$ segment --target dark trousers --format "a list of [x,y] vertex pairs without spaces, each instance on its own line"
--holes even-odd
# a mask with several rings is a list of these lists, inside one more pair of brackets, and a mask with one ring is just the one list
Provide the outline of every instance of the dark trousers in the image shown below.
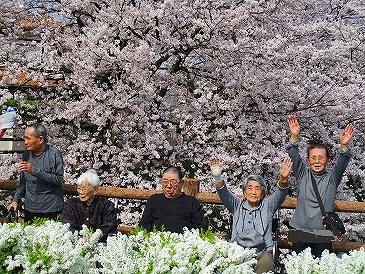
[[331,253],[332,249],[332,242],[328,243],[309,243],[295,242],[294,244],[293,242],[293,246],[292,250],[296,252],[297,254],[309,247],[311,248],[311,254],[315,257],[321,257],[322,252],[326,249],[330,251]]
[[46,218],[51,220],[55,220],[56,221],[60,219],[61,211],[46,213],[34,213],[27,210],[24,210],[25,218],[24,217],[24,222],[33,223],[35,218]]

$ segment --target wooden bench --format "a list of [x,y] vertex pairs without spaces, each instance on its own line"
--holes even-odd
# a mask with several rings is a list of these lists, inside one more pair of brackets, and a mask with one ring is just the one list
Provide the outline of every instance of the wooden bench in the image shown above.
[[[160,190],[154,190],[140,189],[124,188],[100,186],[97,195],[105,197],[123,199],[147,200],[153,194],[163,192]],[[184,182],[184,192],[189,195],[195,196],[201,203],[223,205],[217,193],[199,193],[199,180],[194,178],[187,178]],[[365,213],[365,202],[356,202],[335,200],[335,211],[340,212],[361,213]],[[361,242],[356,242],[336,241],[332,243],[334,252],[346,252],[363,247],[365,248],[365,244]],[[0,190],[15,191],[18,182],[15,180],[0,180]],[[282,208],[291,209],[295,209],[297,203],[297,199],[287,197],[281,207]],[[77,195],[76,185],[67,184],[63,184],[63,190],[65,194],[73,195]],[[292,243],[285,238],[279,238],[279,248],[292,249]],[[134,228],[126,226],[119,226],[118,230],[123,233],[127,234]]]

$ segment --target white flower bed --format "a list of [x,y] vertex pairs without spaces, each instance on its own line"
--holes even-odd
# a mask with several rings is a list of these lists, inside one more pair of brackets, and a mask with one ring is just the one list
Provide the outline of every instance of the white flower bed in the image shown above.
[[361,274],[365,273],[365,252],[363,248],[349,252],[349,254],[344,254],[340,257],[333,253],[329,253],[326,249],[322,254],[321,258],[313,258],[309,248],[302,252],[297,255],[294,252],[293,255],[288,255],[284,261],[286,273],[291,274],[304,274],[308,273],[319,274]]
[[[254,250],[244,249],[237,245],[215,237],[211,233],[199,234],[198,230],[186,231],[182,234],[163,232],[148,233],[144,231],[140,231],[128,236],[120,234],[108,238],[107,244],[97,243],[102,233],[98,230],[94,233],[86,228],[79,234],[69,232],[69,226],[53,221],[47,221],[40,225],[0,224],[0,273],[8,274],[15,274],[22,273],[27,274],[58,273],[119,274],[157,274],[161,273],[182,274],[198,273],[202,274],[215,273],[229,274],[254,273],[253,266],[256,262],[254,255]],[[318,273],[348,274],[365,273],[365,253],[363,249],[345,254],[340,258],[334,254],[324,253],[321,258],[314,259],[308,249],[299,254],[288,255],[284,260],[285,272],[289,274]]]
[[98,240],[101,235],[100,230],[92,234],[88,229],[84,229],[81,233],[84,237],[79,237],[76,233],[74,234],[69,231],[69,226],[53,221],[46,221],[44,225],[22,225],[18,223],[10,224],[2,224],[0,228],[0,273],[22,273],[26,274],[59,273],[88,273],[88,269],[94,267],[93,255],[98,246]]
[[95,256],[103,267],[102,273],[121,273],[125,274],[146,273],[208,273],[253,273],[253,266],[256,261],[253,257],[254,255],[254,250],[244,249],[236,244],[233,244],[221,239],[200,237],[197,230],[185,231],[184,234],[179,234],[167,232],[162,232],[146,233],[142,231],[134,235],[127,236],[120,234],[115,237],[109,238],[106,246],[100,247],[98,252]]
[[2,266],[0,273],[24,273],[28,274],[51,273],[88,273],[92,274],[107,273],[152,273],[226,273],[254,273],[253,266],[256,262],[254,255],[254,250],[244,249],[237,245],[214,237],[209,234],[200,236],[197,230],[187,231],[183,234],[164,232],[147,233],[142,231],[130,236],[119,234],[109,238],[106,245],[97,242],[100,236],[100,230],[93,233],[85,228],[81,233],[84,237],[79,237],[76,233],[72,234],[69,230],[69,226],[54,221],[47,221],[42,225],[36,226],[32,225],[4,224],[0,226],[0,262]]

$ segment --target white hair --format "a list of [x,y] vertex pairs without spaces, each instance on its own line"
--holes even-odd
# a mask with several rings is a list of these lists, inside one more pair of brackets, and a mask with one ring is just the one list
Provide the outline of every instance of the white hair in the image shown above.
[[91,170],[88,170],[82,174],[80,176],[78,179],[77,184],[80,185],[85,181],[88,181],[93,187],[101,185],[100,184],[100,180],[98,176],[96,171],[93,169],[89,169]]

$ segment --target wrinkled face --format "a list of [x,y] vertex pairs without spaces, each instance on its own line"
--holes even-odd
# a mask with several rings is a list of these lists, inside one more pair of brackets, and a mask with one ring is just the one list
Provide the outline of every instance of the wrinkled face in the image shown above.
[[162,187],[165,197],[170,198],[175,198],[179,196],[180,196],[183,184],[183,183],[182,179],[180,182],[178,175],[176,174],[164,173],[162,179]]
[[26,149],[26,150],[31,151],[37,154],[42,152],[43,150],[44,140],[43,136],[37,137],[34,136],[34,129],[33,127],[29,127],[25,129],[24,134],[24,142]]
[[77,186],[77,190],[79,197],[82,202],[90,203],[93,201],[96,192],[92,185],[86,180],[81,183],[81,184]]
[[249,180],[251,181],[248,181],[245,189],[244,194],[250,206],[253,207],[259,204],[262,199],[263,199],[263,192],[261,184],[258,182],[253,180]]
[[307,162],[312,170],[315,172],[319,173],[325,171],[326,167],[328,163],[328,160],[325,148],[314,148],[309,151],[309,157],[307,158]]

